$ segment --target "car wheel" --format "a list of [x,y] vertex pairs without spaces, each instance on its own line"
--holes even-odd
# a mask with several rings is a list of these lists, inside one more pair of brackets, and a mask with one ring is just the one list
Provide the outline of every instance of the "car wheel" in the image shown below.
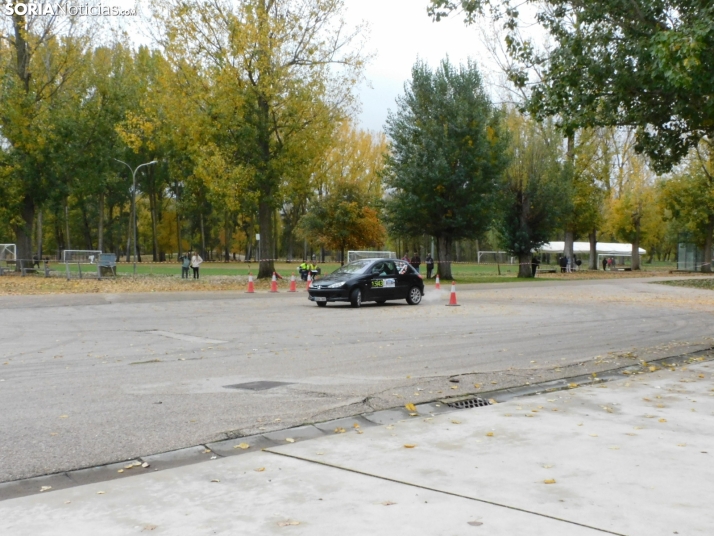
[[316,302],[318,307],[326,307],[327,303],[328,302]]
[[359,308],[361,306],[362,302],[362,294],[360,288],[356,288],[351,292],[350,297],[351,306],[355,308]]
[[376,300],[374,301],[378,304],[376,305],[384,305],[386,302],[386,300],[382,299],[378,300]]
[[412,305],[416,305],[420,303],[422,299],[422,294],[421,290],[417,287],[411,287],[406,300],[408,304]]

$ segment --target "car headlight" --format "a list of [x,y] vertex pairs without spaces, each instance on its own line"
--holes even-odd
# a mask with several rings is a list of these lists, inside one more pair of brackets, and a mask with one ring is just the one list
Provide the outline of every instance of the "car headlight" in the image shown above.
[[343,282],[338,282],[340,283],[335,283],[329,286],[328,288],[339,288],[343,286],[344,286],[345,283]]

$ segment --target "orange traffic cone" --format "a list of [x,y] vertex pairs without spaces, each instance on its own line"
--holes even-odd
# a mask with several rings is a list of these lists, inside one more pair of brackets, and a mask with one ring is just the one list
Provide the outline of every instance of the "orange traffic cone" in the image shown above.
[[457,304],[455,285],[457,284],[454,282],[452,282],[449,305],[448,303],[447,306],[459,306],[458,302]]
[[440,290],[441,289],[439,276],[437,273],[435,283],[435,288],[436,290]]
[[277,286],[277,282],[276,273],[274,272],[272,276],[270,292],[274,293],[277,292],[278,292]]
[[307,283],[306,288],[306,290],[309,290],[310,287],[312,282],[312,277],[311,273],[308,273]]
[[294,275],[291,276],[289,292],[296,292],[296,280]]
[[255,289],[253,279],[251,273],[249,273],[248,285],[246,293],[254,293],[255,291]]

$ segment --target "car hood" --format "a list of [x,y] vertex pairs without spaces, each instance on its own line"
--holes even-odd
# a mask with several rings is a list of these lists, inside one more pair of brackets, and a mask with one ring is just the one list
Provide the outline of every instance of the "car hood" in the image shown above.
[[320,277],[319,279],[315,280],[315,285],[328,285],[340,282],[346,282],[353,279],[357,278],[362,277],[362,274],[331,274],[324,277]]

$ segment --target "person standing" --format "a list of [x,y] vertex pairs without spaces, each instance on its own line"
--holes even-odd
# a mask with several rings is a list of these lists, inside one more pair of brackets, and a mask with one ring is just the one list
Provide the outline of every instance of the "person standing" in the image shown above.
[[190,252],[181,257],[182,265],[182,270],[181,275],[182,279],[188,279],[189,277],[189,270],[191,262],[190,256]]
[[200,265],[203,261],[203,260],[198,253],[194,253],[191,258],[191,263],[190,263],[193,273],[193,279],[199,279],[199,269]]
[[532,255],[532,273],[534,278],[535,278],[537,274],[537,270],[540,263],[539,259],[536,255]]
[[425,260],[427,273],[427,279],[429,279],[432,277],[432,273],[434,266],[434,260],[431,255],[432,254],[427,254],[427,256]]
[[603,271],[606,271],[607,267],[608,261],[606,257],[603,257],[602,262]]
[[409,257],[408,252],[405,252],[404,256],[402,258],[403,261],[408,262],[410,261]]
[[410,262],[411,265],[415,268],[418,273],[420,272],[420,268],[421,260],[419,255],[416,251]]

